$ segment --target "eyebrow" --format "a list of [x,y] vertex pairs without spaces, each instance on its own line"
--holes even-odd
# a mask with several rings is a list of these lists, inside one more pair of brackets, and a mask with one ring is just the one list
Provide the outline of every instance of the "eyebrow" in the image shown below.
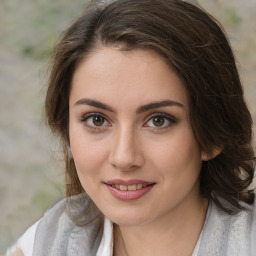
[[88,105],[98,108],[106,110],[110,112],[115,112],[115,111],[112,107],[108,105],[95,100],[90,99],[86,99],[85,98],[78,100],[74,105],[74,106],[81,105]]
[[155,102],[148,104],[140,106],[136,111],[137,114],[142,113],[152,109],[157,108],[171,106],[177,106],[183,108],[184,106],[184,105],[178,102],[170,100],[162,100],[164,101]]
[[[144,105],[140,106],[136,111],[137,115],[138,114],[148,111],[152,109],[163,107],[172,106],[177,106],[183,108],[184,106],[184,105],[178,102],[171,100],[164,100],[162,101],[154,102]],[[107,111],[115,113],[116,111],[110,106],[101,102],[95,100],[83,98],[83,99],[78,100],[74,105],[74,106],[81,105],[87,105],[102,109],[106,110]]]

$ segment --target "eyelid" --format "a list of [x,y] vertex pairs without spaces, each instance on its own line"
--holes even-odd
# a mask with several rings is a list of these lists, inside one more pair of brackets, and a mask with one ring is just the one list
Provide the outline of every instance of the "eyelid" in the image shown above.
[[[99,112],[90,112],[88,113],[83,115],[81,119],[80,120],[86,127],[90,129],[95,131],[96,130],[101,130],[107,127],[111,126],[111,122],[110,122],[109,118],[108,118],[103,114]],[[105,120],[108,124],[109,125],[97,126],[99,127],[95,126],[92,126],[85,122],[88,120],[88,119],[93,117],[94,116],[100,116],[105,119]]]
[[[144,122],[144,125],[142,126],[146,126],[146,125],[151,119],[155,117],[159,117],[159,116],[164,118],[166,119],[173,124],[177,122],[177,119],[174,117],[172,115],[161,112],[157,112],[153,113],[147,116]],[[151,127],[157,129],[161,129],[168,128],[170,125],[167,127]]]
[[[177,119],[174,117],[172,115],[161,112],[155,112],[148,115],[143,122],[143,126],[145,127],[149,127],[153,129],[157,129],[158,130],[168,128],[173,124],[177,122]],[[86,127],[91,129],[92,130],[101,130],[107,127],[113,126],[111,124],[111,120],[102,113],[100,112],[90,112],[81,116],[83,117],[79,119],[81,120],[79,121],[83,122]],[[161,126],[157,127],[147,126],[147,124],[153,117],[161,117],[166,119],[166,120],[171,123],[168,126],[162,127]],[[105,120],[108,124],[107,125],[99,126],[92,126],[85,122],[90,118],[94,116],[100,116],[105,119]]]
[[84,121],[89,118],[94,116],[98,116],[97,115],[102,117],[108,121],[109,121],[109,118],[104,115],[103,113],[99,112],[90,112],[86,114],[83,114],[80,120],[83,121]]

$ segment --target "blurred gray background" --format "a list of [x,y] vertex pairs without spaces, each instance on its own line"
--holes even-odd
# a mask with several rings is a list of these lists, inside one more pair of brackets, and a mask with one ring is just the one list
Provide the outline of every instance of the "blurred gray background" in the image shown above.
[[[45,126],[42,109],[48,72],[48,63],[50,52],[60,34],[85,8],[87,1],[77,0],[70,1],[66,0],[0,0],[0,209],[1,213],[0,224],[0,254],[24,232],[26,228],[42,216],[43,212],[63,196],[64,179],[63,166],[61,160],[61,156],[58,152],[58,144]],[[233,46],[244,87],[246,97],[255,121],[256,121],[256,0],[199,0],[200,4],[222,23]]]

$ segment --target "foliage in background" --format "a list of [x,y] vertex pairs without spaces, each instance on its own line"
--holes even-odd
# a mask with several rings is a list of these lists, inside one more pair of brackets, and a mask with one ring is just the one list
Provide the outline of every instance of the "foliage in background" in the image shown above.
[[0,3],[1,13],[0,11],[1,16],[0,39],[2,43],[30,57],[35,58],[40,60],[47,59],[58,36],[75,18],[79,16],[84,9],[88,1],[76,0],[72,1],[66,0],[21,0],[2,0]]
[[[89,0],[0,0],[0,53],[7,53],[0,55],[0,82],[5,81],[0,86],[1,116],[0,145],[0,190],[0,204],[2,216],[0,223],[0,254],[30,225],[43,214],[46,208],[50,207],[62,194],[62,169],[50,162],[46,162],[42,156],[47,153],[49,134],[39,130],[43,99],[38,96],[38,88],[46,81],[44,76],[40,82],[38,67],[45,63],[60,33],[75,19],[80,15]],[[251,104],[251,109],[256,122],[255,88],[256,52],[256,10],[255,0],[248,0],[244,1],[238,0],[197,0],[224,25],[240,64],[240,71],[247,93],[246,97]],[[4,138],[5,145],[4,153],[1,149],[2,144]]]
[[235,8],[227,8],[224,10],[223,21],[224,25],[233,27],[238,25],[240,24],[242,20],[237,11]]

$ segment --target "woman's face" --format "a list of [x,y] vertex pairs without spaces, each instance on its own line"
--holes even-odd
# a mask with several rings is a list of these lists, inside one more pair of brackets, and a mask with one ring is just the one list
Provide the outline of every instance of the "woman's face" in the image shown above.
[[123,52],[113,48],[104,48],[94,52],[80,64],[74,74],[69,102],[70,114],[69,132],[71,149],[82,186],[102,212],[106,216],[114,222],[121,225],[137,225],[154,221],[170,216],[180,209],[187,210],[200,199],[198,179],[202,160],[205,156],[200,150],[191,128],[189,120],[189,111],[188,96],[182,81],[158,55],[150,51],[138,50]]

